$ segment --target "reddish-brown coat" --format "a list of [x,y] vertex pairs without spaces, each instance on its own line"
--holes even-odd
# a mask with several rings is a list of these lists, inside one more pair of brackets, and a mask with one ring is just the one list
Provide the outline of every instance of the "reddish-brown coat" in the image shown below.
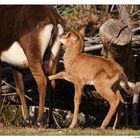
[[118,107],[120,102],[124,103],[124,101],[119,92],[119,88],[118,88],[120,81],[124,81],[126,85],[127,79],[127,78],[124,73],[122,68],[119,64],[114,61],[110,61],[104,58],[97,56],[92,56],[81,52],[82,49],[83,51],[83,36],[79,33],[73,30],[71,30],[68,34],[60,36],[60,41],[65,45],[66,49],[65,53],[63,58],[64,60],[65,71],[59,73],[54,75],[50,76],[49,77],[50,80],[57,79],[64,79],[69,81],[73,83],[75,87],[75,91],[74,104],[75,105],[74,110],[74,115],[70,128],[74,128],[77,123],[77,119],[79,110],[79,106],[81,102],[83,86],[87,84],[94,85],[95,89],[109,102],[110,106],[110,107],[109,111],[104,120],[101,126],[103,130],[109,123],[111,119],[115,112],[116,112],[116,117],[113,128],[114,130],[119,120],[119,113]]

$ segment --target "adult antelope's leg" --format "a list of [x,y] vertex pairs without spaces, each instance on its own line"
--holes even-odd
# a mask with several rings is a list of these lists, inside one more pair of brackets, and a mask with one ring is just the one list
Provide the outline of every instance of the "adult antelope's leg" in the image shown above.
[[52,85],[52,82],[55,80],[51,81],[51,85],[50,84],[49,82],[49,86],[50,86],[52,86],[47,88],[49,88],[48,92],[49,96],[48,95],[49,101],[49,109],[46,123],[46,128],[51,127],[51,126],[53,119],[53,115],[52,117],[53,113],[53,103],[54,89],[55,85]]
[[38,115],[37,120],[38,125],[42,125],[40,124],[42,121],[42,119],[44,111],[45,100],[46,92],[47,81],[45,76],[41,67],[41,64],[38,64],[38,66],[33,68],[33,66],[30,67],[30,68],[35,79],[38,87],[39,95],[39,111]]
[[44,111],[45,99],[46,93],[46,89],[47,81],[44,73],[42,67],[42,62],[43,64],[41,56],[39,43],[37,38],[36,33],[32,33],[34,34],[29,34],[25,35],[20,39],[20,43],[25,53],[28,60],[29,66],[30,69],[37,84],[39,93],[39,111],[37,119],[37,123],[40,127],[41,125],[42,119]]
[[[47,129],[49,126],[50,128],[53,120],[53,101],[55,90],[55,80],[53,80],[52,79],[51,84],[50,86],[50,82],[48,88],[52,88],[49,90],[48,89],[49,93],[48,91],[49,97],[49,109],[47,118],[46,125]],[[56,66],[57,66],[55,63],[54,67],[51,68],[51,75],[56,73],[56,68],[57,70]]]
[[[49,63],[47,64],[49,76],[50,75],[56,74],[57,66],[60,56],[61,44],[60,40],[59,39],[59,35],[62,34],[63,34],[64,30],[62,26],[63,25],[58,24],[57,27],[58,31],[57,29],[57,33],[56,37],[57,36],[53,45],[51,49],[52,58],[51,56],[49,59]],[[50,126],[51,124],[52,117],[53,105],[53,96],[55,92],[55,80],[52,80],[51,83],[51,88],[52,88],[49,93],[49,110],[47,120],[47,126]]]
[[13,69],[13,73],[16,85],[16,89],[17,93],[19,96],[21,101],[22,107],[22,112],[24,119],[27,124],[29,124],[29,118],[30,120],[29,113],[27,107],[25,96],[24,91],[25,93],[24,88],[23,76],[22,73],[17,70],[14,68]]
[[72,122],[70,126],[68,127],[70,128],[74,128],[77,123],[78,119],[79,107],[81,102],[82,94],[82,90],[83,88],[80,83],[76,83],[75,85],[74,83],[75,89],[74,103],[74,114]]

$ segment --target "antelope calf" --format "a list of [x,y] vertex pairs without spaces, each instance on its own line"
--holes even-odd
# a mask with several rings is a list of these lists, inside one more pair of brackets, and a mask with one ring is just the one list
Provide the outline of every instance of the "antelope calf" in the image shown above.
[[[64,59],[64,63],[65,71],[58,73],[55,75],[49,76],[50,81],[51,80],[56,79],[64,79],[73,83],[75,87],[74,106],[74,114],[72,122],[70,126],[70,128],[74,128],[77,123],[77,118],[79,110],[79,106],[81,102],[82,94],[82,92],[84,85],[94,85],[95,88],[100,94],[102,96],[109,102],[110,106],[110,107],[109,111],[104,120],[101,126],[101,129],[105,129],[105,128],[109,123],[114,113],[115,113],[120,102],[124,102],[124,101],[119,92],[119,85],[120,81],[124,82],[126,86],[127,90],[129,88],[127,82],[127,78],[124,73],[122,68],[118,63],[110,61],[104,58],[96,56],[91,56],[87,54],[81,52],[83,49],[84,40],[82,34],[72,30],[65,35],[60,35],[59,40],[63,43],[66,48],[63,59]],[[117,122],[118,124],[119,118],[118,119],[119,111],[117,111],[116,115],[116,119],[113,128],[115,129]]]
[[[59,15],[53,7],[45,5],[40,6],[20,5],[22,6],[13,6],[7,5],[9,6],[0,6],[0,58],[2,62],[5,62],[13,66],[14,70],[14,75],[16,86],[17,92],[20,98],[22,104],[23,112],[23,117],[28,124],[30,118],[25,99],[24,92],[24,85],[22,77],[22,73],[20,73],[19,68],[25,68],[29,67],[37,84],[39,93],[39,111],[37,119],[37,125],[41,125],[42,118],[44,110],[45,99],[47,82],[43,67],[44,59],[44,54],[46,54],[49,59],[47,65],[51,71],[53,68],[52,62],[50,57],[52,52],[53,58],[57,58],[60,50],[60,42],[57,37],[59,35],[63,33],[63,21]],[[56,71],[54,70],[52,74]]]

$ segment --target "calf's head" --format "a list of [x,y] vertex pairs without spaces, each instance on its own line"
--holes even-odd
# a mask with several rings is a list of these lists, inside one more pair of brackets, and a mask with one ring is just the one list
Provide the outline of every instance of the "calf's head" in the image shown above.
[[77,46],[82,47],[83,47],[84,41],[84,33],[85,31],[83,27],[80,31],[81,32],[77,32],[71,29],[70,30],[68,33],[60,35],[59,38],[60,42],[63,44],[65,45],[63,46],[70,48],[75,47],[75,44],[77,48]]

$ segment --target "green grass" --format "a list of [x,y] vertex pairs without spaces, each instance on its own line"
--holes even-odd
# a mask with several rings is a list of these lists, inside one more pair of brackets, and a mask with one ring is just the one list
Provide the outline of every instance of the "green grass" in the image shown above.
[[80,135],[78,136],[82,135],[89,136],[89,135],[94,136],[103,135],[101,136],[109,135],[114,136],[119,135],[123,136],[136,135],[140,135],[140,130],[124,129],[122,129],[118,130],[120,129],[115,130],[109,129],[104,130],[96,129],[87,129],[89,128],[83,129],[79,129],[81,128],[75,129],[47,129],[31,128],[15,127],[0,127],[0,136],[7,135],[11,136],[15,135],[14,136],[18,135],[23,136],[25,135],[30,136],[39,136],[43,135],[44,136],[55,136],[72,135]]

